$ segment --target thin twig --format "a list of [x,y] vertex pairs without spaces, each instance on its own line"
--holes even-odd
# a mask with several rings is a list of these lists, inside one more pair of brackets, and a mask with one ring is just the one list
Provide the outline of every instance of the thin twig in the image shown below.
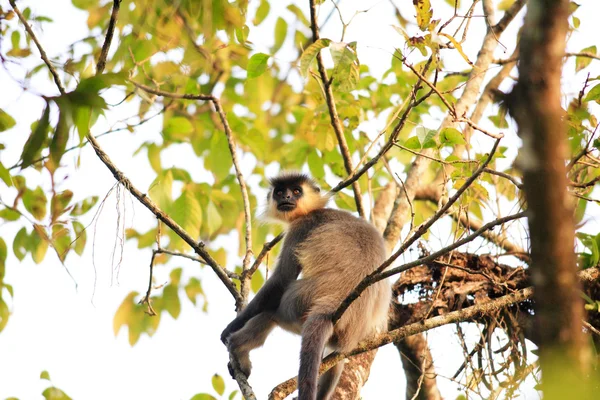
[[17,15],[19,19],[23,24],[26,30],[35,44],[39,52],[42,59],[49,69],[53,77],[55,83],[61,95],[66,93],[65,89],[55,68],[50,61],[44,49],[26,19],[23,15],[20,10],[17,6],[14,0],[9,0],[9,2],[14,11]]
[[[499,144],[499,140],[497,140],[494,145],[488,157],[457,191],[432,217],[418,227],[415,233],[402,244],[399,249],[374,271],[362,280],[352,293],[345,299],[333,315],[332,321],[336,322],[355,299],[371,284],[385,278],[377,278],[388,273],[381,273],[387,268],[411,245],[427,231],[458,199],[464,192],[479,176],[491,161]],[[471,240],[477,237],[472,235],[466,238],[473,236]],[[487,229],[479,232],[477,236]],[[495,223],[501,219],[494,221]],[[399,270],[397,268],[392,270]],[[391,276],[392,274],[386,276]]]
[[271,241],[264,244],[263,248],[248,271],[248,274],[251,276],[258,268],[271,249],[284,237],[284,233],[281,233]]
[[[352,157],[345,138],[343,127],[338,114],[333,94],[331,83],[327,75],[321,53],[317,53],[317,60],[318,68],[323,85],[331,122],[333,128],[336,135],[346,171],[351,176],[353,169]],[[311,27],[313,39],[313,43],[319,40],[319,30],[317,20],[315,0],[310,0]],[[365,214],[362,202],[362,196],[359,184],[356,181],[352,183],[353,192],[358,214],[364,218]]]

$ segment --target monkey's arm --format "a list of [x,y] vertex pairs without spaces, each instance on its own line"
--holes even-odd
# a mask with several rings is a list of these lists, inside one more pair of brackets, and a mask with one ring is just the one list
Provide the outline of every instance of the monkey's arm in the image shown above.
[[294,257],[286,257],[283,253],[279,260],[287,260],[291,262],[284,263],[280,262],[271,276],[248,305],[225,329],[221,335],[221,339],[225,344],[229,336],[243,327],[247,321],[264,311],[275,311],[278,307],[284,292],[291,283],[297,279],[301,269],[299,264]]

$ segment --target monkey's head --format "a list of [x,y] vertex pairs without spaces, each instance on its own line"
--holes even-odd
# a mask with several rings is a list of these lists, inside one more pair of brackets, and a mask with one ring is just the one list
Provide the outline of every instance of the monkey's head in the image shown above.
[[324,208],[328,200],[328,196],[322,195],[320,189],[316,183],[306,175],[296,172],[285,172],[270,180],[271,188],[268,199],[268,205],[267,216],[286,222],[290,222],[309,213],[314,210]]

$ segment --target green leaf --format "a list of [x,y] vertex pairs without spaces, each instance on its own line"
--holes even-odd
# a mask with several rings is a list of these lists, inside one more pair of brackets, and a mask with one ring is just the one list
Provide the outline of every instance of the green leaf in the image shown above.
[[41,230],[45,229],[38,225],[35,225],[35,229],[31,232],[29,243],[29,247],[32,258],[35,264],[40,264],[43,260],[47,251],[49,244],[47,237],[45,233],[41,233],[37,230]]
[[6,242],[0,236],[0,282],[2,282],[5,275],[5,272],[6,260],[8,252]]
[[19,261],[23,260],[28,251],[28,246],[29,236],[25,227],[22,227],[15,236],[13,240],[13,252]]
[[422,147],[419,138],[415,136],[408,138],[404,144],[404,146],[412,150],[420,150]]
[[591,89],[586,96],[585,99],[586,102],[593,101],[595,101],[600,104],[600,84],[598,84]]
[[31,165],[34,159],[39,152],[47,136],[47,132],[49,124],[50,105],[47,103],[42,116],[35,128],[24,145],[23,151],[21,157],[22,163],[21,168],[23,169]]
[[4,219],[6,221],[17,221],[21,216],[21,214],[17,211],[16,211],[12,209],[6,208],[1,210],[0,211],[0,218]]
[[[576,72],[580,71],[586,67],[591,63],[592,59],[591,57],[587,57],[577,56],[576,59]],[[582,53],[590,53],[594,55],[597,55],[597,48],[595,45],[583,49],[579,52]]]
[[42,371],[40,375],[40,379],[50,380],[50,376],[48,372],[45,370],[43,371]]
[[196,277],[192,277],[184,287],[185,292],[189,300],[196,306],[197,296],[200,295],[205,296],[204,292],[202,288],[201,283]]
[[229,174],[229,172],[233,164],[231,158],[226,136],[221,132],[215,131],[210,140],[210,151],[204,159],[205,167],[213,173],[217,182],[224,180]]
[[70,215],[75,216],[80,216],[86,213],[95,205],[98,200],[98,196],[91,196],[77,203],[75,203],[71,212]]
[[327,39],[320,39],[310,45],[303,53],[300,59],[300,72],[303,77],[307,77],[308,70],[312,62],[316,57],[319,52],[324,48],[329,47],[331,40]]
[[80,92],[97,94],[101,90],[110,87],[114,85],[124,85],[125,83],[124,75],[120,73],[106,73],[99,75],[95,75],[88,78],[82,79],[75,90],[76,92]]
[[281,17],[279,17],[276,22],[274,36],[275,41],[273,46],[271,50],[272,54],[275,54],[282,46],[287,36],[288,30],[288,25],[286,21]]
[[5,110],[0,109],[0,132],[5,131],[11,128],[15,125],[16,122],[15,122],[14,118],[4,111]]
[[356,51],[356,41],[348,44],[331,42],[330,50],[334,63],[334,67],[332,77],[333,86],[338,90],[342,92],[347,92],[353,90],[356,86],[359,80],[360,66]]
[[233,400],[236,396],[239,393],[237,392],[239,391],[235,390],[233,391],[232,391],[228,398],[229,400]]
[[253,24],[256,26],[260,25],[264,20],[267,16],[270,10],[270,4],[268,0],[261,0],[259,7],[257,9],[255,16],[253,20]]
[[463,136],[457,129],[453,128],[446,128],[441,131],[440,136],[440,143],[451,146],[457,144],[465,144],[466,142]]
[[152,200],[163,210],[168,210],[172,202],[172,189],[173,179],[171,171],[167,171],[163,176],[158,175],[149,188],[148,192]]
[[310,28],[310,23],[302,11],[297,5],[293,4],[291,4],[286,8],[290,11],[296,16],[298,20],[299,20],[308,28]]
[[20,47],[20,32],[17,30],[16,30],[12,32],[11,37],[11,44],[13,49],[19,49]]
[[72,224],[75,235],[74,251],[80,256],[82,255],[85,248],[86,240],[86,231],[84,225],[77,221],[72,221]]
[[53,136],[50,145],[50,157],[56,169],[59,165],[62,157],[65,151],[69,135],[69,127],[67,122],[68,114],[68,110],[66,106],[59,107],[60,112],[57,125]]
[[4,300],[0,297],[0,332],[4,329],[9,319],[10,315],[10,311],[7,304],[6,304]]
[[222,218],[217,208],[213,202],[209,201],[206,211],[207,212],[206,225],[209,235],[211,235],[217,231],[221,227],[222,223]]
[[49,387],[42,392],[42,394],[46,400],[71,400],[71,399],[65,392],[58,388],[54,387]]
[[453,44],[455,48],[469,65],[472,66],[474,65],[469,59],[465,52],[463,51],[462,46],[455,38],[450,35],[444,33],[440,33],[440,35],[446,37]]
[[247,67],[247,75],[248,79],[256,78],[261,75],[266,71],[267,67],[267,63],[270,56],[266,54],[262,53],[255,53],[249,60]]
[[46,213],[47,203],[47,199],[44,190],[38,186],[35,190],[31,190],[27,189],[23,195],[23,203],[27,211],[31,213],[38,221],[45,217]]
[[256,270],[251,279],[251,288],[254,293],[257,293],[259,290],[263,285],[265,280],[260,270]]
[[51,200],[51,209],[52,221],[56,221],[56,219],[70,209],[68,206],[73,196],[73,192],[69,190],[59,192],[54,195]]
[[209,394],[204,393],[200,393],[195,395],[189,400],[217,400],[215,397]]
[[421,145],[421,147],[425,147],[425,144],[430,141],[436,136],[437,132],[436,130],[431,130],[424,127],[419,127],[416,129],[417,133],[417,137]]
[[309,154],[307,160],[310,172],[313,177],[317,179],[324,179],[325,175],[324,163],[322,158],[317,153],[314,148]]
[[194,127],[189,119],[185,117],[172,117],[167,119],[166,119],[164,128],[163,129],[163,134],[167,140],[184,140],[194,131]]
[[180,226],[194,238],[198,237],[202,220],[202,211],[199,203],[193,192],[190,190],[184,190],[180,197],[173,203],[170,215]]
[[422,31],[426,31],[428,27],[432,17],[433,12],[431,8],[430,0],[414,0],[413,3],[416,9],[417,15],[416,14],[417,19],[417,23],[419,27]]
[[178,289],[176,285],[169,284],[164,287],[163,292],[163,308],[176,320],[180,314],[181,310],[181,305],[180,300],[178,294]]
[[12,181],[11,176],[9,170],[5,168],[3,164],[0,161],[0,179],[9,187],[13,186],[12,185]]
[[225,383],[223,379],[220,375],[216,374],[214,374],[212,378],[212,385],[214,389],[218,394],[222,396],[225,390]]

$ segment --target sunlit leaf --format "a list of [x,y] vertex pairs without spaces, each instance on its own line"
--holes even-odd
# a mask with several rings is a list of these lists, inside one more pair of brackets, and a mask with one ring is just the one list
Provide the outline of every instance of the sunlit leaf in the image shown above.
[[444,128],[440,133],[440,143],[451,146],[457,144],[465,144],[466,142],[463,136],[457,129],[453,128]]
[[220,228],[222,224],[222,218],[217,208],[214,203],[210,200],[206,211],[207,215],[206,222],[205,222],[209,235],[212,235],[216,230]]
[[437,132],[436,130],[431,130],[424,127],[419,127],[416,129],[417,135],[417,137],[421,145],[421,147],[425,147],[425,144],[431,140],[436,136]]
[[249,60],[247,68],[247,76],[249,79],[257,77],[261,75],[266,71],[267,67],[267,63],[270,56],[266,54],[262,53],[255,53]]
[[214,374],[211,381],[214,389],[219,395],[223,395],[223,394],[225,390],[225,383],[223,379],[220,375],[216,374]]
[[336,89],[342,92],[346,92],[354,89],[359,81],[359,69],[360,67],[356,52],[356,42],[348,43],[350,44],[332,42],[330,45],[330,49],[334,64],[334,69],[332,75],[333,84]]
[[4,166],[0,161],[0,179],[9,187],[13,186],[12,185],[12,182],[10,172]]
[[191,302],[196,305],[197,300],[197,296],[201,295],[205,296],[204,292],[202,288],[201,283],[196,277],[192,277],[185,286],[184,288],[186,295]]
[[330,45],[331,40],[327,39],[319,39],[308,47],[303,53],[300,59],[300,71],[302,75],[307,78],[308,70],[312,62],[317,56],[320,51]]
[[470,61],[468,57],[464,51],[461,44],[453,37],[450,35],[443,33],[439,33],[440,36],[443,36],[449,40],[460,54],[465,61],[471,66],[475,65]]
[[587,102],[591,101],[595,101],[600,104],[600,84],[599,84],[595,86],[586,94],[585,101]]
[[[577,56],[576,59],[576,72],[577,72],[583,69],[588,66],[591,62],[592,61],[592,57],[581,56]],[[580,53],[588,53],[592,55],[597,55],[597,48],[594,44],[594,46],[587,47],[581,50]]]
[[11,128],[15,125],[16,122],[15,122],[14,118],[4,111],[5,110],[0,109],[0,132],[5,131]]
[[2,281],[5,275],[6,260],[8,252],[6,242],[0,236],[0,282]]
[[75,238],[76,240],[73,248],[76,253],[81,256],[85,248],[86,240],[86,231],[84,226],[80,222],[76,221],[72,221],[73,229],[75,233]]
[[200,393],[195,395],[189,400],[217,400],[215,397],[209,394],[204,393]]
[[178,293],[178,287],[174,285],[170,284],[164,287],[163,292],[163,300],[162,304],[164,309],[176,320],[180,314],[181,310],[181,305]]
[[80,216],[86,213],[95,205],[99,198],[98,196],[91,196],[79,202],[74,204],[72,211],[71,210],[70,215],[75,216]]
[[28,246],[29,236],[25,227],[22,227],[15,236],[13,240],[13,252],[19,261],[23,260],[28,251]]
[[148,190],[150,197],[160,208],[164,210],[169,209],[172,202],[172,191],[173,177],[171,171],[167,171],[163,176],[158,176],[153,182]]
[[263,286],[265,280],[260,270],[256,270],[251,279],[251,288],[254,293],[257,293],[259,289]]
[[71,400],[71,399],[65,392],[58,388],[54,387],[49,387],[42,392],[43,397],[44,396],[45,400]]
[[257,26],[261,24],[267,16],[270,10],[270,4],[268,0],[261,0],[260,3],[259,7],[257,9],[255,16],[253,20],[253,24]]
[[287,36],[288,30],[288,25],[286,21],[281,17],[279,17],[276,22],[275,27],[274,44],[271,50],[272,54],[275,54],[282,46]]
[[194,130],[193,126],[189,119],[184,117],[172,117],[165,120],[165,125],[163,129],[163,134],[165,137],[165,139],[172,140],[183,140],[187,138],[190,133]]
[[50,380],[50,376],[48,372],[48,371],[43,370],[45,371],[42,371],[40,375],[40,379]]
[[23,204],[28,212],[30,212],[37,220],[41,220],[45,217],[47,209],[47,200],[46,195],[43,189],[39,186],[34,190],[26,190],[23,195]]
[[413,3],[416,9],[417,24],[421,30],[425,31],[428,27],[433,14],[433,10],[431,9],[431,5],[430,0],[414,0]]

